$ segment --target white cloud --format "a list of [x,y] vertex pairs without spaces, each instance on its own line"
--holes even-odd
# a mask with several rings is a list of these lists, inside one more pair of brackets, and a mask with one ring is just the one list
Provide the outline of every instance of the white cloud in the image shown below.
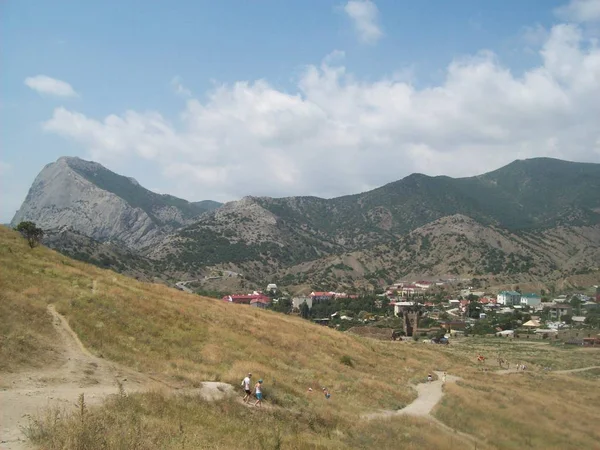
[[572,0],[566,5],[555,9],[555,14],[562,19],[579,23],[600,21],[600,0]]
[[369,82],[360,81],[345,70],[338,52],[329,56],[319,65],[311,65],[302,73],[295,92],[283,92],[263,80],[216,86],[204,102],[191,97],[178,120],[172,123],[157,112],[129,111],[100,120],[60,107],[43,126],[47,130],[75,140],[88,150],[91,158],[127,173],[126,159],[140,157],[157,164],[165,178],[160,184],[175,186],[172,193],[185,198],[227,200],[249,195],[309,195],[331,196],[357,192],[399,179],[412,172],[466,176],[494,169],[515,159],[542,156],[600,162],[600,49],[584,39],[578,26],[561,24],[551,28],[540,50],[541,64],[518,77],[502,65],[493,53],[485,52],[453,61],[447,68],[444,81],[440,85],[419,89],[401,76]]
[[29,77],[24,80],[25,85],[41,94],[46,94],[63,97],[76,97],[78,95],[69,83],[43,75],[38,75],[33,77]]
[[190,90],[185,87],[182,83],[181,77],[179,76],[175,76],[171,81],[171,85],[175,93],[184,97],[191,97],[192,94]]
[[377,6],[370,0],[349,0],[344,7],[344,10],[348,16],[352,19],[359,38],[362,42],[369,43],[374,43],[380,39],[383,35],[378,19],[379,13]]

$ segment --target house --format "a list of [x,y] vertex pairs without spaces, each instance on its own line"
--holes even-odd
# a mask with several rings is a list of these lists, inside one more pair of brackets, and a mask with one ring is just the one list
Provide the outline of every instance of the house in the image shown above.
[[251,308],[252,307],[256,307],[264,309],[268,307],[271,303],[271,299],[268,297],[264,296],[260,296],[260,297],[252,299],[250,303]]
[[292,298],[292,305],[294,309],[299,309],[301,305],[305,302],[306,302],[309,308],[312,308],[313,302],[313,301],[312,297],[309,297],[303,296],[301,297],[296,297]]
[[533,307],[539,305],[541,302],[541,298],[542,297],[537,294],[533,293],[529,293],[521,295],[521,305]]
[[415,305],[415,302],[407,301],[401,301],[399,302],[393,302],[389,303],[394,307],[394,315],[397,316],[401,315],[404,310],[405,309],[411,307]]
[[426,290],[430,288],[432,284],[431,282],[422,280],[423,281],[417,281],[415,284],[416,287],[421,289],[422,290]]
[[486,297],[482,297],[479,299],[479,303],[483,305],[492,305],[496,304],[496,299],[494,298]]
[[325,326],[328,326],[330,321],[330,318],[317,318],[313,319],[313,321],[314,323]]
[[497,303],[507,306],[512,306],[516,304],[520,304],[521,300],[521,293],[514,291],[500,291],[497,296]]
[[268,283],[266,290],[269,291],[276,291],[277,289],[277,285],[274,283],[270,283],[269,285]]
[[466,327],[466,322],[460,321],[449,321],[445,322],[442,322],[441,325],[442,328],[449,331],[456,330],[464,330]]
[[548,312],[550,318],[560,320],[560,318],[566,315],[572,315],[572,309],[571,305],[562,303],[552,303],[550,304],[546,304],[543,306],[544,310]]
[[584,316],[573,316],[572,318],[572,322],[575,324],[584,324],[586,319],[586,317]]
[[268,300],[269,305],[271,303],[271,299],[268,297],[261,294],[253,294],[243,295],[233,294],[231,295],[227,295],[222,298],[223,301],[225,301],[237,304],[246,304],[250,305],[252,301],[260,299],[264,301]]
[[402,287],[399,291],[402,296],[409,296],[414,295],[417,290],[419,289],[416,285],[412,284],[410,284]]
[[312,299],[313,303],[323,301],[328,301],[332,300],[335,296],[335,293],[331,292],[311,292],[310,296]]

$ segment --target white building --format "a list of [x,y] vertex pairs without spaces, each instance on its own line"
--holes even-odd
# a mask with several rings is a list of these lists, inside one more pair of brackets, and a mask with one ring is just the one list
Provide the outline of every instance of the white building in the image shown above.
[[520,301],[521,305],[526,306],[534,307],[540,305],[541,303],[541,298],[542,297],[537,294],[533,293],[529,293],[527,294],[523,294]]
[[500,291],[497,296],[497,303],[503,305],[508,306],[519,305],[521,302],[521,293],[514,291]]
[[267,291],[276,291],[277,289],[277,285],[273,283],[267,285]]
[[309,308],[312,308],[313,301],[312,297],[296,297],[292,298],[292,305],[294,309],[299,309],[301,305],[305,302],[306,302]]
[[409,301],[401,301],[399,302],[395,302],[394,305],[394,313],[397,317],[398,316],[404,308],[409,307],[415,305],[415,302]]

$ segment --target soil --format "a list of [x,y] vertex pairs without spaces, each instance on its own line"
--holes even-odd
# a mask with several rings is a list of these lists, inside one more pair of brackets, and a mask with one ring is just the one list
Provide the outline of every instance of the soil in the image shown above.
[[233,393],[233,387],[226,383],[204,382],[201,388],[193,389],[176,389],[164,382],[93,355],[84,346],[70,327],[67,320],[56,311],[53,305],[48,305],[48,311],[60,340],[61,353],[57,367],[13,374],[2,374],[0,387],[0,449],[9,450],[18,450],[34,448],[27,440],[21,429],[26,426],[31,418],[36,416],[48,407],[57,407],[68,410],[74,408],[80,394],[84,393],[86,405],[90,406],[99,404],[110,395],[116,395],[119,391],[119,383],[129,393],[165,388],[172,392],[191,394],[198,394],[208,400],[216,400]]

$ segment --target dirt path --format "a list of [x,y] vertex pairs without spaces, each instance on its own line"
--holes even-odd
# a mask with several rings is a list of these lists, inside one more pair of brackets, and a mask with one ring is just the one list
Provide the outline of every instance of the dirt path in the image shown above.
[[[431,415],[432,410],[441,400],[443,396],[443,384],[442,379],[443,373],[435,371],[438,379],[431,382],[421,383],[416,386],[417,394],[417,398],[410,404],[400,410],[385,410],[363,415],[362,418],[369,420],[406,415],[423,418],[432,422],[449,433],[457,435],[481,448],[487,448],[487,445],[473,436],[454,429],[443,423]],[[447,374],[446,383],[454,383],[461,378]]]
[[[155,388],[172,388],[165,383],[93,355],[85,348],[64,317],[57,312],[53,305],[49,305],[48,310],[62,347],[60,359],[64,363],[55,369],[44,369],[7,375],[2,374],[0,393],[0,449],[18,450],[31,448],[20,428],[27,425],[30,417],[35,416],[47,407],[56,407],[68,409],[74,406],[80,394],[84,392],[86,404],[93,405],[101,403],[107,396],[118,393],[118,382],[122,384],[127,393],[143,391]],[[234,388],[227,383],[205,382],[200,389],[181,389],[176,392],[185,394],[200,395],[209,400],[216,400],[232,393]]]
[[559,370],[550,371],[549,373],[558,374],[566,374],[579,372],[588,371],[586,370],[600,369],[600,366],[592,366],[588,367],[575,369]]
[[[438,380],[425,383],[421,383],[416,386],[417,393],[417,397],[411,404],[400,410],[385,410],[364,415],[363,418],[370,420],[377,418],[388,417],[402,415],[409,415],[423,417],[431,417],[430,413],[443,396],[442,383],[442,372],[434,372],[438,375]],[[459,378],[451,375],[447,375],[447,383],[456,382]]]

